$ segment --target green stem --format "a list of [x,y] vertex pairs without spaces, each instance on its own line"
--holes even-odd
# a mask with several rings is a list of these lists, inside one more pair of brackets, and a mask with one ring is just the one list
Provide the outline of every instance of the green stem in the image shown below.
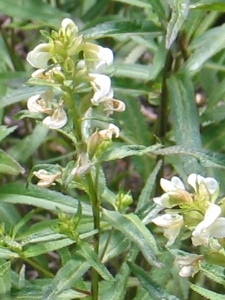
[[29,258],[26,258],[22,257],[23,260],[27,262],[27,263],[33,267],[45,276],[45,277],[50,278],[54,278],[54,274],[46,270],[41,266],[34,261]]
[[[94,250],[97,255],[99,254],[99,250],[100,230],[100,206],[99,199],[97,193],[97,189],[94,183],[91,173],[86,174],[86,179],[89,186],[89,193],[91,200],[93,215],[93,219],[94,227],[97,231],[97,233],[94,238]],[[91,284],[92,296],[92,300],[98,300],[99,288],[99,276],[98,272],[94,269],[92,269],[92,277]]]

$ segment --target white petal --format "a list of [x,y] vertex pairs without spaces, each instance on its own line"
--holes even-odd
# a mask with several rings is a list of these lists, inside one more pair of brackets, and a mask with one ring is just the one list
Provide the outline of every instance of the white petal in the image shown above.
[[208,177],[206,178],[205,178],[203,182],[204,182],[205,186],[211,195],[212,195],[216,192],[217,192],[219,188],[219,184],[218,183],[214,178]]
[[54,112],[52,116],[50,116],[46,117],[43,121],[43,123],[51,129],[57,129],[61,128],[65,126],[67,122],[67,116],[63,108],[62,107],[58,107]]
[[181,277],[187,277],[192,276],[193,271],[193,267],[191,265],[189,266],[185,266],[181,267],[179,274]]
[[37,46],[31,51],[29,52],[27,56],[27,60],[33,67],[38,68],[47,68],[48,66],[48,62],[52,55],[50,52],[50,45],[47,43],[42,43]]
[[159,216],[153,219],[152,222],[156,224],[156,225],[161,227],[168,228],[175,225],[179,224],[183,224],[183,217],[181,215],[177,214],[166,214]]
[[175,177],[172,177],[171,181],[169,180],[167,180],[163,178],[161,178],[160,183],[161,186],[164,191],[167,192],[176,191],[178,189],[186,190],[185,189],[183,182],[178,177],[174,176]]
[[39,113],[50,113],[51,111],[51,109],[47,107],[45,100],[44,101],[43,96],[39,95],[35,95],[31,97],[30,97],[27,102],[27,108],[28,108],[30,112]]
[[119,128],[115,125],[113,124],[109,124],[109,127],[107,129],[101,130],[97,133],[100,134],[103,138],[108,139],[112,139],[113,135],[117,138],[119,137],[120,132]]
[[109,77],[105,75],[101,74],[94,74],[90,73],[89,76],[91,81],[90,82],[93,88],[94,92],[94,94],[91,100],[91,101],[93,104],[94,105],[99,105],[100,102],[104,101],[104,99],[108,97],[111,92],[111,81]]
[[189,185],[193,187],[196,192],[199,185],[204,179],[204,177],[200,175],[196,174],[192,173],[194,174],[190,174],[187,181],[188,181]]
[[209,232],[212,237],[217,238],[224,238],[225,236],[225,218],[218,218],[209,228]]

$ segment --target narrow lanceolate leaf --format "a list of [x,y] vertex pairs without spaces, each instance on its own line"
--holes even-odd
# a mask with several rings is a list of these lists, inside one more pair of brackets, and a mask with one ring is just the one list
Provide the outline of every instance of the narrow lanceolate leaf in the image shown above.
[[58,272],[50,285],[46,288],[43,299],[48,300],[55,300],[57,295],[58,295],[62,292],[69,289],[74,286],[75,283],[83,277],[83,276],[90,267],[90,264],[82,258],[81,259],[78,255],[77,257],[67,262]]
[[101,261],[97,255],[89,246],[87,242],[83,241],[79,241],[78,244],[79,250],[77,251],[77,255],[78,254],[86,260],[101,276],[104,280],[110,281],[114,281],[114,279],[107,269]]
[[169,49],[176,38],[182,25],[186,19],[188,15],[189,10],[189,6],[190,0],[173,0],[172,3],[171,7],[172,9],[171,17],[168,24],[167,28],[166,39],[166,48]]
[[[17,204],[18,203],[22,204],[26,204],[43,208],[47,210],[51,210],[56,211],[59,209],[67,213],[75,214],[79,206],[79,201],[69,196],[45,188],[41,188],[31,184],[29,184],[27,188],[25,184],[17,183],[11,183],[4,186],[0,191],[0,201]],[[90,206],[88,204],[82,203],[82,210],[84,215],[92,215],[92,211]]]
[[8,106],[12,104],[17,103],[23,100],[27,100],[30,97],[34,95],[42,93],[49,89],[48,87],[32,86],[34,87],[25,86],[27,87],[19,88],[21,89],[16,89],[10,92],[3,97],[1,99],[0,104],[0,108],[2,108]]
[[225,286],[225,280],[224,267],[216,265],[204,264],[201,265],[201,270],[204,274],[206,276],[211,279],[211,280],[216,282],[224,286]]
[[171,295],[165,291],[165,290],[158,286],[158,284],[154,282],[147,272],[135,264],[131,262],[128,262],[128,264],[130,268],[133,273],[138,279],[143,287],[144,288],[148,291],[150,298],[150,299],[159,300],[163,299],[170,300],[178,300],[180,299],[173,295]]
[[[201,140],[199,128],[199,119],[197,110],[195,102],[195,98],[193,84],[187,73],[173,75],[168,79],[167,84],[169,98],[171,105],[171,114],[173,125],[173,129],[176,143],[185,147],[194,148],[201,148]],[[181,158],[186,173],[197,172],[195,173],[201,172],[200,167],[197,161],[191,157],[184,156]]]
[[181,146],[173,146],[167,148],[156,150],[155,153],[161,155],[182,154],[190,155],[198,159],[203,166],[206,167],[210,167],[225,168],[225,155],[218,153],[216,153],[203,149],[190,148]]
[[143,205],[149,201],[151,194],[155,185],[157,175],[162,165],[162,161],[159,161],[156,166],[152,173],[149,176],[146,182],[144,187],[141,192],[140,196],[139,196],[137,205],[136,210],[136,211],[140,210],[143,206]]
[[103,23],[97,25],[89,29],[86,29],[83,33],[84,37],[90,39],[94,39],[107,37],[111,37],[120,35],[124,35],[127,37],[128,35],[143,34],[148,34],[148,36],[156,37],[162,34],[160,28],[156,26],[153,22],[149,21],[129,21],[126,20],[122,21],[110,21]]
[[114,211],[109,211],[103,208],[103,217],[107,222],[120,231],[131,241],[135,243],[138,247],[148,262],[152,265],[157,267],[161,267],[162,265],[156,258],[157,250],[157,246],[154,238],[151,234],[149,230],[148,230],[137,216],[133,214],[123,215],[118,212]]
[[191,289],[193,290],[205,298],[211,300],[224,300],[224,295],[216,293],[216,292],[211,291],[207,289],[194,284],[190,284]]
[[220,12],[225,11],[225,0],[202,0],[190,5],[191,10],[192,9],[197,9],[211,11],[215,10]]
[[140,156],[149,153],[153,153],[153,152],[161,147],[162,146],[158,144],[148,147],[147,147],[140,145],[122,145],[114,144],[113,148],[112,146],[108,151],[107,150],[101,158],[102,161],[109,161],[131,156],[135,155],[139,155]]
[[13,126],[11,127],[3,126],[4,125],[0,126],[0,141],[1,141],[7,136],[11,133],[15,131],[17,127],[18,126]]
[[114,0],[112,1],[123,3],[128,4],[132,6],[135,6],[141,8],[151,8],[151,4],[140,0]]
[[13,175],[17,175],[21,173],[24,173],[25,169],[21,167],[18,162],[5,152],[4,151],[0,149],[0,173],[5,174]]
[[10,261],[6,261],[8,262],[3,262],[0,266],[0,299],[3,299],[3,297],[1,297],[1,293],[3,295],[5,293],[9,292],[11,289],[11,265]]
[[7,2],[3,1],[0,1],[0,11],[2,11],[7,15],[11,17],[16,18],[28,20],[35,20],[39,22],[44,22],[48,24],[54,25],[58,25],[60,20],[65,17],[67,16],[67,14],[61,10],[60,10],[53,6],[48,3],[43,2],[40,0],[30,1],[32,0],[20,2],[22,1],[20,1],[8,0]]
[[224,49],[225,45],[225,37],[224,35],[225,25],[221,25],[221,26],[213,28],[205,32],[205,33],[193,40],[188,50],[192,53],[186,63],[185,68],[187,71],[193,74],[197,72],[203,65],[206,61],[223,49]]

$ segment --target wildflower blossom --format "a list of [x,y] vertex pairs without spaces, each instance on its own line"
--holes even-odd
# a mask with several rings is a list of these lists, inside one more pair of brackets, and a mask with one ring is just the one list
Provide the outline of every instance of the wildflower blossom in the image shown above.
[[57,174],[53,174],[43,169],[39,169],[41,170],[35,171],[32,173],[39,179],[40,179],[37,185],[41,187],[48,187],[52,185],[55,185],[54,181],[57,179],[59,179],[61,176],[61,172],[55,173]]
[[199,270],[200,266],[200,262],[202,261],[203,257],[202,255],[198,255],[192,254],[193,255],[184,256],[180,256],[176,257],[176,261],[178,264],[180,268],[180,270],[179,275],[182,277],[189,277],[189,276],[193,277]]

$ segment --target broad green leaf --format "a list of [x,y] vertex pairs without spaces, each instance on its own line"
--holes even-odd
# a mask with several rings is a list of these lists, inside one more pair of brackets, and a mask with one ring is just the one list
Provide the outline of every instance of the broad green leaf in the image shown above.
[[225,48],[225,39],[224,35],[225,25],[221,25],[221,26],[210,29],[200,36],[193,40],[193,41],[190,45],[189,51],[193,52],[192,53],[187,61],[185,66],[184,67],[186,70],[192,74],[194,74],[200,69],[201,69],[205,62],[220,51]]
[[47,24],[56,25],[56,26],[60,24],[60,20],[65,17],[68,16],[66,13],[61,11],[55,7],[47,3],[40,0],[36,0],[34,1],[30,0],[22,1],[7,0],[7,2],[3,1],[0,1],[0,11],[2,11],[7,15],[12,16],[10,17],[28,20],[33,20],[41,22]]
[[13,175],[17,175],[21,173],[23,174],[25,172],[24,168],[21,167],[18,162],[9,155],[2,150],[0,148],[0,173],[5,174]]
[[[37,124],[33,131],[30,135],[28,135],[14,146],[8,150],[8,152],[13,158],[19,162],[23,163],[27,161],[29,157],[31,157],[34,153],[40,146],[45,140],[49,131],[48,127],[41,124]],[[27,144],[28,145],[30,146],[28,148]]]
[[173,0],[175,1],[171,1],[171,6],[172,10],[171,17],[167,26],[166,41],[166,48],[169,49],[174,41],[176,39],[180,29],[186,19],[188,15],[189,9],[189,4],[190,0]]
[[78,256],[75,256],[77,257],[71,260],[62,267],[58,272],[52,282],[45,290],[43,299],[48,300],[55,300],[57,295],[58,295],[63,291],[67,290],[72,287],[73,287],[76,282],[85,274],[90,267],[90,264],[82,258]]
[[131,262],[128,262],[128,264],[130,268],[133,273],[138,279],[142,285],[148,292],[151,299],[158,300],[164,299],[169,300],[179,300],[177,297],[168,293],[163,289],[156,283],[155,283],[149,275],[149,273],[148,273],[141,268],[135,264]]
[[161,155],[181,154],[183,154],[190,155],[198,159],[204,167],[210,167],[225,168],[225,157],[223,154],[217,153],[202,149],[191,148],[180,146],[171,146],[173,147],[163,148],[165,149],[156,150],[155,153]]
[[140,145],[120,145],[115,143],[109,150],[107,150],[101,158],[102,161],[109,161],[131,156],[136,155],[140,156],[146,154],[152,153],[156,150],[162,146],[158,144],[151,146],[147,147]]
[[211,300],[224,300],[224,295],[220,294],[217,293],[202,287],[191,283],[190,286],[192,290],[193,290],[205,298]]
[[0,272],[0,298],[2,293],[3,294],[9,292],[11,289],[11,262],[9,261],[5,262],[2,260],[1,259]]
[[[26,185],[21,183],[11,183],[4,186],[0,191],[0,201],[17,204],[26,204],[34,206],[41,207],[47,210],[51,210],[56,211],[59,209],[67,213],[74,214],[76,213],[79,205],[79,201],[69,196],[62,194],[58,192],[43,188],[41,188],[31,184],[26,188]],[[92,215],[92,211],[90,206],[88,204],[82,203],[82,210],[84,215]]]
[[23,100],[27,100],[30,97],[34,95],[42,93],[49,89],[48,87],[38,86],[31,87],[27,86],[22,88],[13,90],[1,98],[0,104],[0,108],[2,108],[19,102]]
[[[198,114],[195,102],[194,89],[192,82],[187,74],[177,74],[168,78],[167,84],[169,99],[171,106],[171,113],[173,130],[175,138],[176,143],[185,147],[194,148],[201,148],[201,140],[199,128],[199,121]],[[182,161],[184,165],[184,170],[187,175],[193,172],[200,173],[200,167],[197,161],[191,157],[182,156]]]
[[76,253],[78,254],[86,260],[90,265],[92,267],[99,273],[104,280],[110,281],[114,281],[114,279],[107,269],[101,261],[97,255],[89,246],[87,242],[83,241],[79,241],[78,244],[78,250]]
[[123,35],[126,37],[137,34],[148,34],[148,36],[156,37],[161,35],[162,33],[160,29],[153,23],[150,21],[129,21],[125,20],[123,21],[111,21],[100,24],[97,25],[89,29],[87,29],[82,33],[86,39],[96,39],[121,35]]
[[110,224],[118,230],[122,232],[129,240],[135,243],[143,254],[146,259],[149,263],[149,264],[157,267],[161,267],[161,263],[156,259],[157,250],[157,246],[154,238],[150,232],[136,215],[133,214],[123,215],[118,212],[114,211],[109,211],[103,208],[103,218]]
[[220,12],[221,12],[225,11],[225,0],[202,0],[190,5],[190,8],[193,9],[198,9],[210,11],[217,10]]
[[10,134],[16,130],[17,126],[13,126],[11,127],[3,126],[4,125],[0,126],[0,142],[6,137]]

